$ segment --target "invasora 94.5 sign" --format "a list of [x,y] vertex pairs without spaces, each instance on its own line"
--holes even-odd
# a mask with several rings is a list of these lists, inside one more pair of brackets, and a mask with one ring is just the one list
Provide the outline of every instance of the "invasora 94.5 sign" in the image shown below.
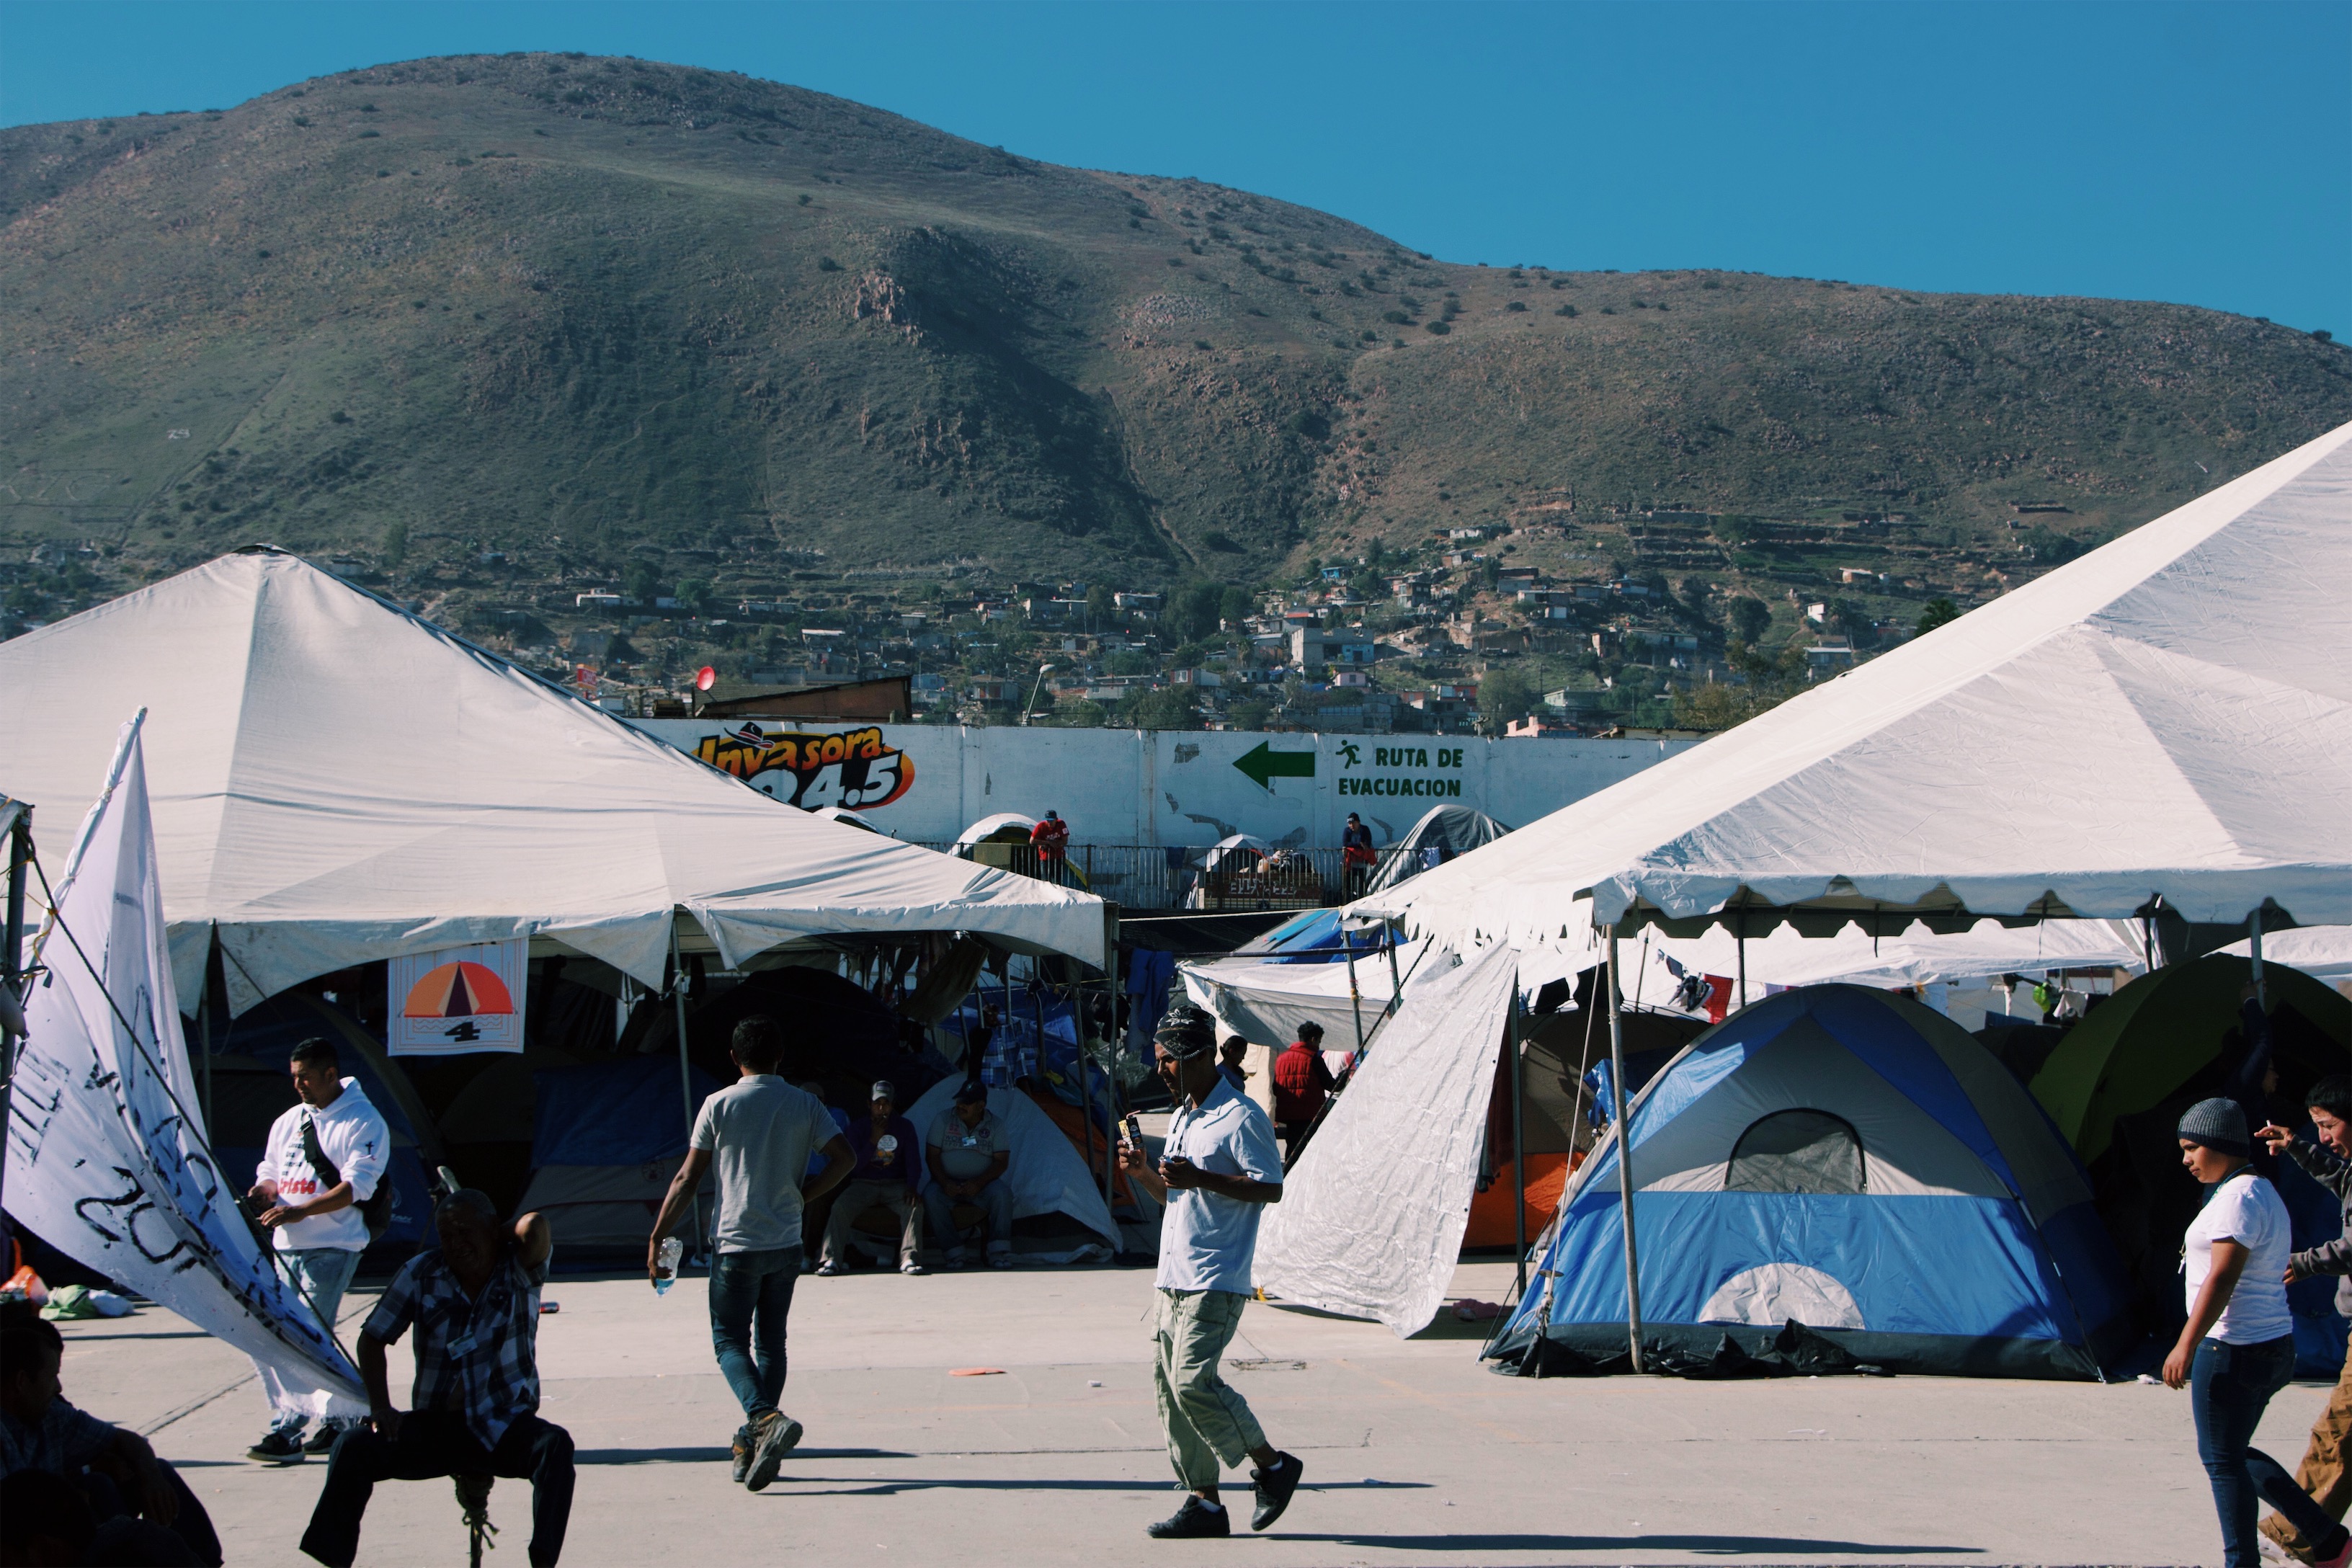
[[877,809],[899,800],[914,782],[914,766],[903,751],[888,745],[879,726],[831,733],[762,731],[757,723],[744,723],[740,729],[698,740],[693,752],[698,758],[787,803],[807,809],[835,806],[856,810]]

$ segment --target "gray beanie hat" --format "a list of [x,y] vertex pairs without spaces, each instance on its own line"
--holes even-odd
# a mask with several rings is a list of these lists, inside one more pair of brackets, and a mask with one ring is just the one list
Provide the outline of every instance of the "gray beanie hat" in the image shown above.
[[2225,1154],[2244,1157],[2251,1155],[2251,1140],[2243,1110],[2235,1100],[2217,1097],[2200,1101],[2188,1109],[2179,1123],[2178,1137]]

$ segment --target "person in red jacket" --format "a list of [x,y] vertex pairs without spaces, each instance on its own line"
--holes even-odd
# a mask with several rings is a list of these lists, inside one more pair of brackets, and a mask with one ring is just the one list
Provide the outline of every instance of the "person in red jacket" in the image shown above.
[[1298,1037],[1279,1055],[1273,1067],[1276,1121],[1286,1154],[1294,1159],[1310,1124],[1320,1112],[1335,1080],[1322,1055],[1321,1044],[1325,1032],[1320,1025],[1309,1020],[1299,1025]]
[[1056,811],[1049,809],[1032,828],[1029,841],[1037,861],[1036,875],[1043,879],[1063,883],[1069,832],[1067,824],[1060,819]]

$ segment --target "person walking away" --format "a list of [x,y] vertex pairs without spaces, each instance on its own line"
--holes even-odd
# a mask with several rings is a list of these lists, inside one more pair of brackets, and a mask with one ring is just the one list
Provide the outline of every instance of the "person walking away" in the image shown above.
[[[371,1237],[362,1206],[376,1196],[391,1150],[387,1124],[355,1079],[341,1076],[337,1052],[326,1039],[310,1038],[296,1045],[288,1064],[298,1102],[273,1122],[248,1199],[263,1205],[257,1223],[273,1233],[274,1261],[291,1289],[310,1304],[326,1331],[332,1337],[342,1298]],[[292,1465],[329,1449],[349,1421],[326,1419],[306,1443],[302,1436],[310,1415],[271,1369],[256,1363],[274,1413],[268,1431],[247,1451],[249,1458],[269,1465]]]
[[1273,1066],[1275,1118],[1288,1159],[1295,1162],[1310,1128],[1336,1081],[1322,1054],[1323,1026],[1310,1019],[1300,1024],[1296,1039],[1281,1052]]
[[[2318,1079],[2305,1096],[2307,1113],[2318,1142],[2300,1142],[2284,1126],[2265,1125],[2256,1136],[2274,1152],[2287,1156],[2342,1202],[2347,1238],[2352,1238],[2352,1077],[2338,1074]],[[2331,1519],[2342,1521],[2352,1494],[2352,1355],[2347,1353],[2347,1364],[2320,1418],[2314,1426],[2294,1480]],[[2324,1276],[2337,1277],[2334,1306],[2338,1314],[2352,1317],[2352,1239],[2339,1238],[2291,1255],[2285,1282]],[[2261,1531],[2290,1557],[2305,1563],[2318,1559],[2317,1543],[2304,1535],[2284,1514],[2275,1512],[2263,1521]]]
[[944,1241],[948,1267],[960,1269],[965,1266],[966,1251],[952,1212],[957,1201],[977,1204],[985,1213],[984,1253],[990,1268],[1010,1268],[1013,1195],[1005,1177],[1010,1163],[1010,1139],[1002,1121],[988,1109],[986,1087],[968,1080],[955,1090],[952,1106],[937,1115],[926,1138],[925,1157],[929,1178],[921,1189],[927,1229]]
[[787,1376],[787,1321],[803,1257],[803,1204],[840,1184],[853,1163],[847,1142],[822,1101],[776,1075],[786,1045],[782,1027],[771,1016],[754,1015],[739,1021],[730,1041],[739,1081],[703,1101],[689,1139],[689,1148],[666,1194],[647,1242],[648,1278],[658,1281],[660,1245],[686,1220],[706,1173],[717,1167],[719,1199],[708,1300],[714,1356],[745,1417],[732,1438],[732,1479],[756,1492],[768,1485],[804,1429],[778,1405]]
[[[415,1256],[396,1273],[360,1332],[356,1358],[371,1406],[370,1427],[351,1429],[332,1450],[327,1478],[299,1547],[328,1568],[350,1568],[357,1552],[362,1520],[376,1481],[488,1475],[532,1481],[532,1532],[526,1553],[532,1568],[554,1568],[563,1544],[574,1485],[573,1443],[567,1431],[541,1418],[534,1341],[552,1237],[546,1217],[532,1212],[504,1225],[486,1194],[463,1188],[442,1198],[434,1213],[436,1245]],[[413,1326],[416,1331],[411,1408],[400,1411],[389,1393],[387,1349]]]
[[1067,884],[1066,856],[1069,830],[1055,810],[1049,809],[1031,829],[1030,843],[1037,862],[1035,874],[1041,879],[1061,884]]
[[1357,814],[1351,812],[1348,816],[1342,834],[1342,861],[1348,895],[1351,899],[1360,895],[1377,864],[1377,858],[1370,832]]
[[1129,1176],[1166,1205],[1160,1252],[1154,1374],[1160,1418],[1177,1482],[1190,1493],[1174,1515],[1146,1529],[1154,1539],[1227,1537],[1232,1524],[1219,1497],[1220,1467],[1255,1460],[1254,1531],[1269,1528],[1286,1510],[1304,1471],[1299,1459],[1272,1447],[1244,1399],[1220,1374],[1220,1364],[1253,1288],[1254,1252],[1262,1205],[1281,1200],[1282,1169],[1269,1121],[1259,1107],[1233,1089],[1216,1069],[1213,1024],[1195,1007],[1172,1007],[1154,1040],[1160,1073],[1176,1100],[1160,1166],[1151,1170],[1141,1149],[1122,1139],[1122,1159]]
[[922,1239],[923,1210],[919,1199],[921,1174],[916,1133],[910,1122],[895,1112],[896,1089],[888,1080],[877,1080],[870,1090],[868,1119],[853,1121],[846,1140],[856,1163],[837,1196],[825,1230],[818,1275],[831,1277],[847,1272],[845,1258],[856,1220],[870,1206],[880,1204],[900,1220],[899,1271],[913,1277],[928,1272],[918,1259]]
[[2191,1105],[2177,1127],[2183,1164],[2208,1189],[2204,1205],[2188,1228],[2183,1250],[2188,1320],[2161,1372],[2168,1387],[2190,1387],[2199,1454],[2209,1477],[2221,1525],[2226,1568],[2255,1568],[2260,1562],[2256,1520],[2259,1500],[2266,1500],[2314,1544],[2315,1561],[2339,1568],[2352,1558],[2352,1536],[2251,1441],[2268,1402],[2293,1376],[2294,1352],[2285,1284],[2290,1251],[2290,1217],[2274,1188],[2250,1170],[2251,1142],[2242,1112],[2235,1101],[2216,1097]]

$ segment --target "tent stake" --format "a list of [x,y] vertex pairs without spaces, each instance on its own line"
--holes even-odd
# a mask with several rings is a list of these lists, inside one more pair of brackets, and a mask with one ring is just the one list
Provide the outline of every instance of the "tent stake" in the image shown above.
[[1607,942],[1607,963],[1609,973],[1612,1072],[1627,1296],[1629,1338],[1633,1371],[1643,1373],[1642,1329],[1630,1141],[1627,1116],[1624,1074],[1621,977],[1617,927],[1610,926]]
[[[675,1004],[682,1096],[687,1138],[689,1146],[696,1117],[688,1047],[685,974],[674,918],[671,934],[671,984]],[[689,1194],[688,1212],[695,1254],[699,1257],[704,1250],[699,1221],[698,1194]]]
[[1517,1190],[1514,1216],[1515,1226],[1516,1299],[1523,1298],[1526,1290],[1528,1241],[1525,1207],[1527,1193],[1522,1091],[1523,1063],[1520,1024],[1521,1001],[1518,979],[1514,973],[1508,1018],[1507,1047],[1511,1053],[1511,1100],[1514,1180]]

